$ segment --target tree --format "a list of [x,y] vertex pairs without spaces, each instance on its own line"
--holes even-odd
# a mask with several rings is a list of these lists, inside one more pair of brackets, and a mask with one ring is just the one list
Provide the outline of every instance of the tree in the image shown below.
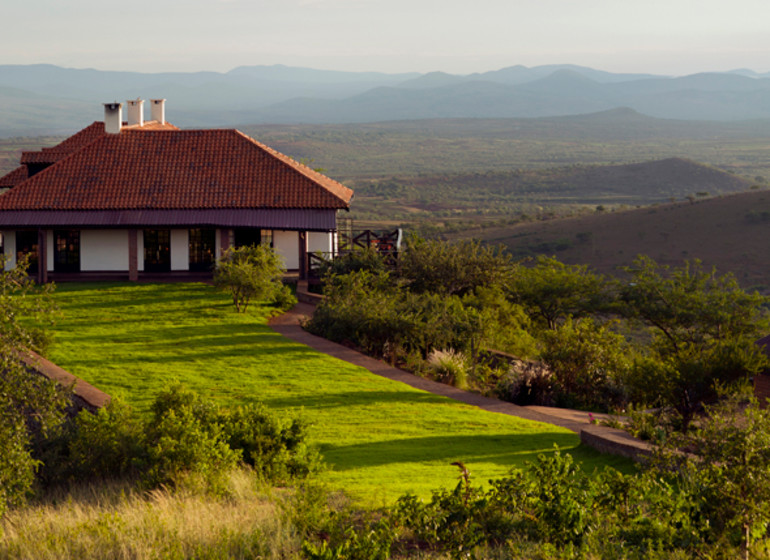
[[694,429],[685,434],[674,433],[664,447],[660,448],[655,467],[664,477],[675,471],[678,485],[688,496],[698,514],[707,518],[710,532],[741,542],[744,555],[748,560],[753,541],[766,536],[770,523],[770,409],[761,409],[754,399],[745,407],[738,396],[722,400],[718,405],[706,407],[706,413]]
[[478,287],[506,283],[514,268],[514,264],[510,256],[500,247],[482,245],[479,241],[469,240],[453,243],[437,240],[426,240],[414,237],[408,241],[405,251],[400,254],[399,275],[408,282],[409,289],[414,292],[430,292],[462,296],[471,292]]
[[767,366],[767,359],[755,342],[769,327],[764,307],[770,299],[755,293],[751,294],[742,290],[732,275],[718,276],[714,270],[706,270],[698,260],[670,271],[647,257],[637,257],[633,266],[626,269],[631,275],[631,281],[619,288],[621,310],[626,316],[640,321],[651,329],[653,337],[647,356],[637,363],[628,381],[633,398],[651,403],[655,400],[675,407],[682,416],[683,429],[687,429],[694,415],[704,403],[716,399],[716,384],[733,384],[744,381]]
[[565,406],[573,407],[577,406],[593,410],[607,409],[624,404],[625,396],[622,388],[622,382],[631,363],[629,349],[624,337],[614,332],[607,326],[600,325],[589,318],[573,320],[569,318],[554,330],[545,332],[543,337],[544,347],[540,357],[552,370],[558,383],[561,401],[566,401]]
[[219,288],[230,293],[237,311],[245,313],[251,300],[274,300],[281,292],[283,285],[281,281],[286,271],[280,258],[273,249],[264,245],[256,245],[227,249],[217,263],[214,275],[214,284]]
[[700,261],[685,262],[683,266],[669,271],[669,267],[659,265],[650,257],[638,256],[632,266],[624,269],[632,278],[620,288],[621,309],[626,316],[640,320],[652,327],[659,336],[655,344],[669,352],[674,352],[691,344],[702,345],[714,340],[724,340],[748,337],[755,341],[769,327],[764,306],[770,302],[770,298],[754,293],[748,293],[741,288],[732,274],[718,276],[715,269],[706,270]]
[[61,422],[66,401],[62,388],[45,378],[29,371],[22,363],[19,354],[27,349],[37,349],[43,338],[38,330],[28,327],[25,320],[49,318],[53,310],[49,296],[52,286],[36,286],[26,274],[27,260],[21,260],[13,270],[5,270],[5,260],[0,257],[0,450],[0,516],[8,505],[18,503],[22,500],[31,487],[39,461],[32,455],[33,440]]
[[558,324],[569,316],[577,318],[587,316],[603,309],[608,301],[608,285],[602,276],[590,271],[586,265],[569,265],[562,263],[555,258],[541,255],[537,257],[534,267],[518,267],[509,285],[512,298],[526,308],[532,316],[538,316],[544,321],[547,328],[553,330]]

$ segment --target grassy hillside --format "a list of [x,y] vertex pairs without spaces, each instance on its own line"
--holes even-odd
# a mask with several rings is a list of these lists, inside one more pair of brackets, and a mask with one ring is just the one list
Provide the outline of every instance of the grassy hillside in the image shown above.
[[767,257],[770,253],[770,191],[755,190],[750,192],[689,202],[662,205],[620,212],[598,212],[578,217],[520,224],[513,226],[465,233],[478,236],[489,242],[506,244],[518,257],[543,253],[556,256],[569,263],[586,263],[603,272],[615,274],[620,266],[629,265],[637,254],[646,254],[663,264],[678,265],[685,259],[700,259],[709,266],[716,266],[720,272],[733,272],[742,285],[770,292],[770,262]]
[[440,119],[346,125],[260,125],[240,127],[244,132],[293,157],[311,159],[315,165],[325,168],[331,176],[344,181],[355,180],[412,177],[421,174],[460,173],[555,167],[576,164],[582,165],[631,163],[676,157],[694,160],[750,177],[762,175],[770,179],[765,156],[770,140],[770,121],[752,121],[728,123],[699,122],[656,119],[622,109],[588,115],[524,119]]
[[590,465],[627,464],[580,447],[577,435],[560,428],[484,411],[376,376],[366,370],[319,353],[279,335],[266,325],[265,308],[256,307],[247,314],[236,314],[227,296],[210,286],[198,284],[133,285],[60,285],[54,298],[62,309],[49,358],[74,374],[144,410],[155,394],[175,379],[226,405],[259,401],[276,410],[305,418],[311,425],[312,442],[319,445],[330,469],[322,478],[331,485],[369,502],[389,501],[409,491],[425,495],[435,488],[455,485],[457,473],[452,461],[463,460],[480,483],[500,476],[558,445]]
[[458,221],[484,223],[496,220],[517,219],[523,214],[534,216],[569,213],[594,208],[598,206],[640,205],[745,191],[753,185],[751,181],[709,166],[677,158],[634,164],[595,166],[576,165],[544,169],[519,169],[507,172],[499,171],[456,174],[426,174],[408,179],[395,179],[357,184],[352,209],[353,217],[359,219],[387,219],[409,222],[424,220],[439,220],[450,225]]

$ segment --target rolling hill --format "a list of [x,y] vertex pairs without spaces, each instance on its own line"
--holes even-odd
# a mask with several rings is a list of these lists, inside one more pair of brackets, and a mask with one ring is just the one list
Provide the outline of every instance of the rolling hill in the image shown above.
[[281,66],[244,66],[227,72],[145,73],[63,68],[45,64],[32,65],[0,65],[0,137],[24,136],[74,132],[80,123],[101,118],[101,103],[138,97],[168,99],[170,116],[181,127],[216,127],[263,123],[350,123],[439,118],[524,118],[581,114],[628,107],[650,116],[669,119],[707,120],[770,119],[770,76],[745,70],[674,77],[607,72],[569,64],[532,67],[513,66],[490,72],[457,75],[435,72],[425,74],[411,73],[343,72]]
[[595,212],[591,215],[537,222],[524,223],[509,227],[482,231],[478,235],[488,242],[505,244],[517,256],[549,254],[569,263],[586,263],[603,273],[618,274],[619,267],[630,265],[637,254],[646,254],[662,264],[678,266],[686,259],[699,259],[709,266],[715,266],[720,273],[732,272],[743,286],[770,293],[770,217],[770,190],[754,190],[749,192],[689,202],[661,205],[619,212]]

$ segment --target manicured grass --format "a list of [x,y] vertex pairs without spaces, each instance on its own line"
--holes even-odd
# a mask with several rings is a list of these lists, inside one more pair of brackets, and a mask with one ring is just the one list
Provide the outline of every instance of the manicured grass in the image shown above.
[[433,488],[454,486],[459,471],[449,463],[463,461],[479,483],[498,477],[556,446],[580,459],[588,469],[608,464],[629,468],[628,462],[598,454],[580,446],[577,435],[556,427],[486,412],[376,376],[364,369],[330,357],[282,337],[267,326],[265,306],[253,305],[247,314],[236,314],[227,296],[204,284],[61,284],[54,295],[61,310],[49,356],[54,362],[112,395],[120,397],[144,411],[157,393],[175,379],[224,404],[260,401],[283,413],[302,416],[311,424],[312,441],[319,445],[330,468],[322,478],[334,486],[370,503],[389,502],[407,491],[427,496]]

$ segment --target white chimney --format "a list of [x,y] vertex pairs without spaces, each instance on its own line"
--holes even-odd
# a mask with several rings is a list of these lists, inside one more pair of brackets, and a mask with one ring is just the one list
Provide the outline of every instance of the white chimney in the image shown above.
[[160,124],[165,124],[165,99],[151,99],[151,120],[157,121]]
[[105,132],[109,134],[116,134],[120,133],[122,124],[122,104],[117,102],[104,104],[104,118]]
[[137,125],[141,127],[144,123],[143,108],[144,100],[138,98],[135,100],[127,100],[127,118],[129,126]]

